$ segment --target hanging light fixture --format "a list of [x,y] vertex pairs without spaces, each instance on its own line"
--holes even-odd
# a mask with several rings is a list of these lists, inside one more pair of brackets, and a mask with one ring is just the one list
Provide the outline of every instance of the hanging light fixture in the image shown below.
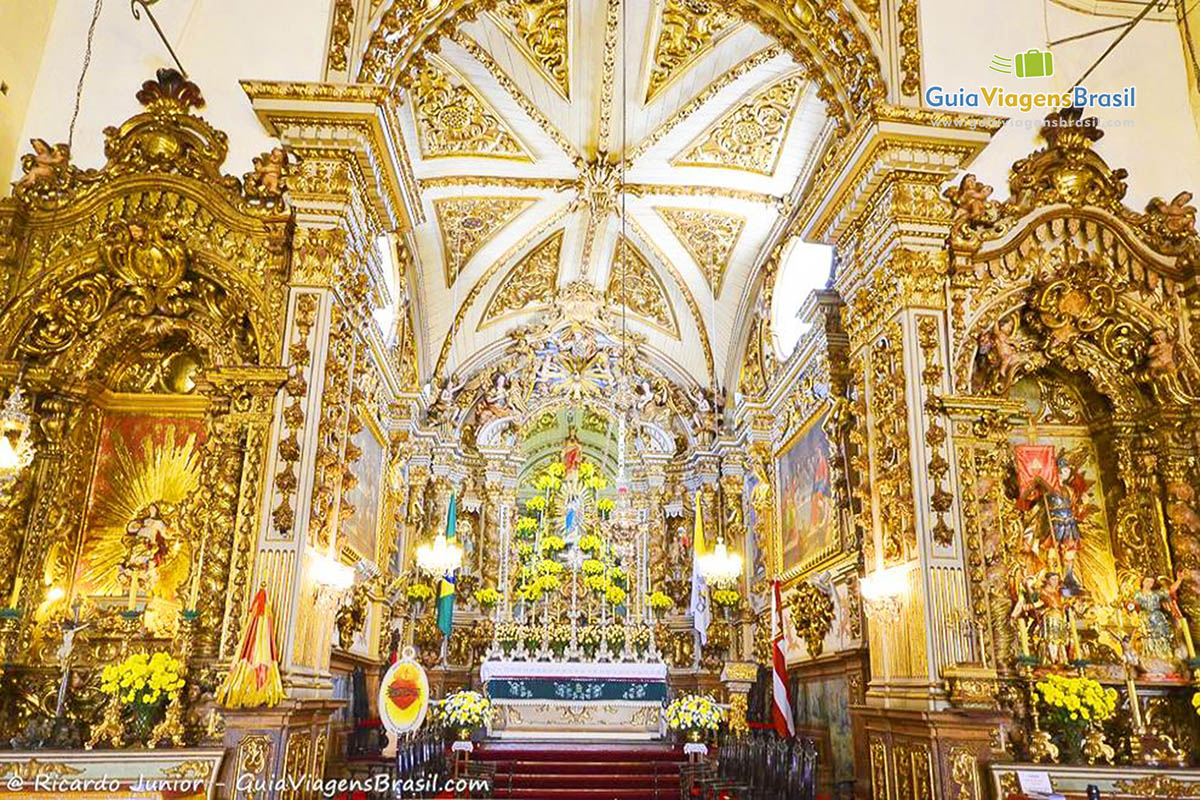
[[461,566],[463,558],[463,549],[456,543],[450,542],[443,532],[439,532],[432,541],[420,545],[415,553],[417,567],[423,572],[431,576],[438,577],[452,573],[458,570]]
[[6,488],[14,482],[22,470],[31,463],[37,451],[30,439],[31,421],[19,376],[0,411],[0,488]]
[[728,584],[734,582],[741,577],[743,560],[740,555],[729,550],[721,535],[711,553],[699,557],[698,564],[702,574],[710,585]]

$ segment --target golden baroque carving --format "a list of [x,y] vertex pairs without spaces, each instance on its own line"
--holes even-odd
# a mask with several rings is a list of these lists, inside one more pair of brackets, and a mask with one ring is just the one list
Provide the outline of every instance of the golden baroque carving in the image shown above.
[[508,126],[481,96],[462,78],[456,75],[444,64],[427,63],[419,72],[419,78],[412,94],[422,157],[428,159],[461,156],[494,157],[530,161],[529,154]]
[[741,24],[738,18],[710,0],[666,0],[660,4],[657,37],[651,54],[645,103],[649,104],[702,56],[709,51],[718,40]]
[[1200,792],[1200,782],[1193,781],[1187,782],[1165,775],[1158,774],[1135,778],[1117,780],[1114,784],[1115,789],[1133,796],[1148,798],[1181,798],[1194,796]]
[[354,16],[354,5],[353,0],[335,0],[333,8],[333,20],[331,28],[328,55],[328,66],[331,71],[340,72],[346,71],[348,67],[347,49],[349,47]]
[[510,222],[534,203],[535,199],[509,196],[486,197],[480,196],[452,197],[433,200],[435,213],[442,236],[442,249],[446,286],[450,287],[474,254]]
[[1104,134],[1095,117],[1084,117],[1080,108],[1070,108],[1048,114],[1040,133],[1048,146],[1015,163],[1009,177],[1010,198],[1002,203],[989,198],[993,188],[979,182],[975,175],[965,175],[958,187],[947,188],[945,195],[955,209],[951,240],[956,249],[973,253],[986,241],[1002,237],[1024,216],[1041,207],[1064,204],[1077,208],[1089,206],[1104,209],[1137,230],[1155,251],[1179,259],[1179,267],[1195,267],[1200,261],[1200,238],[1195,229],[1196,209],[1190,204],[1192,194],[1182,191],[1169,201],[1157,196],[1148,203],[1143,214],[1124,207],[1126,169],[1111,169],[1092,147]]
[[745,218],[734,214],[700,209],[667,207],[656,207],[657,211],[677,237],[704,275],[713,294],[719,297],[732,254],[746,222]]
[[774,174],[788,131],[805,84],[803,76],[794,74],[759,90],[723,116],[670,162],[676,166],[724,167],[769,176]]
[[608,284],[605,295],[609,302],[622,304],[669,335],[678,338],[679,332],[674,310],[661,279],[642,253],[624,237],[619,237],[610,263]]
[[939,546],[948,547],[953,543],[954,531],[945,521],[953,502],[953,496],[946,488],[944,482],[949,471],[949,464],[945,451],[947,436],[946,430],[941,423],[942,409],[938,392],[941,386],[942,370],[939,354],[941,348],[937,317],[923,315],[917,318],[918,341],[924,362],[921,374],[921,382],[925,392],[924,405],[927,423],[925,441],[931,454],[927,467],[930,481],[933,487],[930,497],[930,502],[934,518],[932,537]]
[[542,305],[549,302],[555,293],[563,235],[561,228],[534,248],[513,267],[501,282],[489,303],[482,319],[486,323],[510,312],[520,310],[532,305]]
[[831,628],[833,619],[833,602],[830,596],[808,582],[803,582],[789,599],[792,622],[797,634],[804,639],[810,656],[816,658],[823,652],[824,640]]
[[956,785],[956,789],[952,800],[981,800],[981,796],[977,757],[969,747],[959,745],[951,746],[949,753],[951,770],[951,778]]
[[918,26],[918,0],[902,0],[898,12],[900,28],[899,38],[901,51],[900,66],[902,74],[901,91],[904,96],[916,96],[920,94],[921,86],[921,57],[920,36]]
[[517,44],[520,51],[540,71],[550,84],[565,100],[570,98],[570,45],[569,0],[500,0],[494,14],[505,23],[502,28]]

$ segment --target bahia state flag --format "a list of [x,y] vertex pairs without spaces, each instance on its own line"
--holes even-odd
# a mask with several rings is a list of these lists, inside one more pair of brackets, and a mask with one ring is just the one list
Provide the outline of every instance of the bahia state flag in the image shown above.
[[[450,636],[452,625],[455,597],[455,575],[451,572],[445,574],[439,582],[439,590],[437,602],[437,625],[446,637]],[[455,543],[456,533],[457,500],[455,495],[451,493],[445,536],[447,543]]]

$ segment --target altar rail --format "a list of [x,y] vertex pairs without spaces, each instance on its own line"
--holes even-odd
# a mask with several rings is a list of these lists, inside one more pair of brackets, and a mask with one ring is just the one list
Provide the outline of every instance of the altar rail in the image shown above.
[[1172,769],[1128,766],[1109,767],[1101,766],[1065,766],[1027,763],[995,763],[988,766],[994,796],[998,800],[1023,797],[1021,773],[1025,773],[1026,785],[1044,776],[1053,791],[1072,800],[1086,798],[1089,784],[1096,786],[1105,800],[1138,800],[1144,798],[1170,798],[1174,800],[1200,799],[1200,769]]

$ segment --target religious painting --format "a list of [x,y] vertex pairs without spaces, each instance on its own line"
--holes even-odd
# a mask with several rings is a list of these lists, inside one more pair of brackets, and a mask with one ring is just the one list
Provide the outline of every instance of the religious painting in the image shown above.
[[85,597],[126,597],[132,605],[146,598],[146,624],[151,630],[162,631],[173,625],[183,604],[195,602],[191,594],[192,562],[199,557],[188,534],[188,520],[182,516],[184,502],[198,485],[204,427],[200,419],[170,418],[137,414],[107,414],[98,441],[95,475],[86,513],[82,547],[76,575],[75,593]]
[[777,455],[779,514],[779,538],[782,548],[782,566],[784,573],[817,556],[833,544],[835,534],[830,462],[831,447],[823,426],[828,412],[822,412],[798,433]]
[[386,455],[386,449],[381,436],[377,434],[373,425],[367,422],[351,439],[361,454],[351,467],[356,480],[343,499],[353,507],[353,512],[347,520],[344,528],[348,544],[361,558],[372,560],[376,558],[377,529],[381,503]]

